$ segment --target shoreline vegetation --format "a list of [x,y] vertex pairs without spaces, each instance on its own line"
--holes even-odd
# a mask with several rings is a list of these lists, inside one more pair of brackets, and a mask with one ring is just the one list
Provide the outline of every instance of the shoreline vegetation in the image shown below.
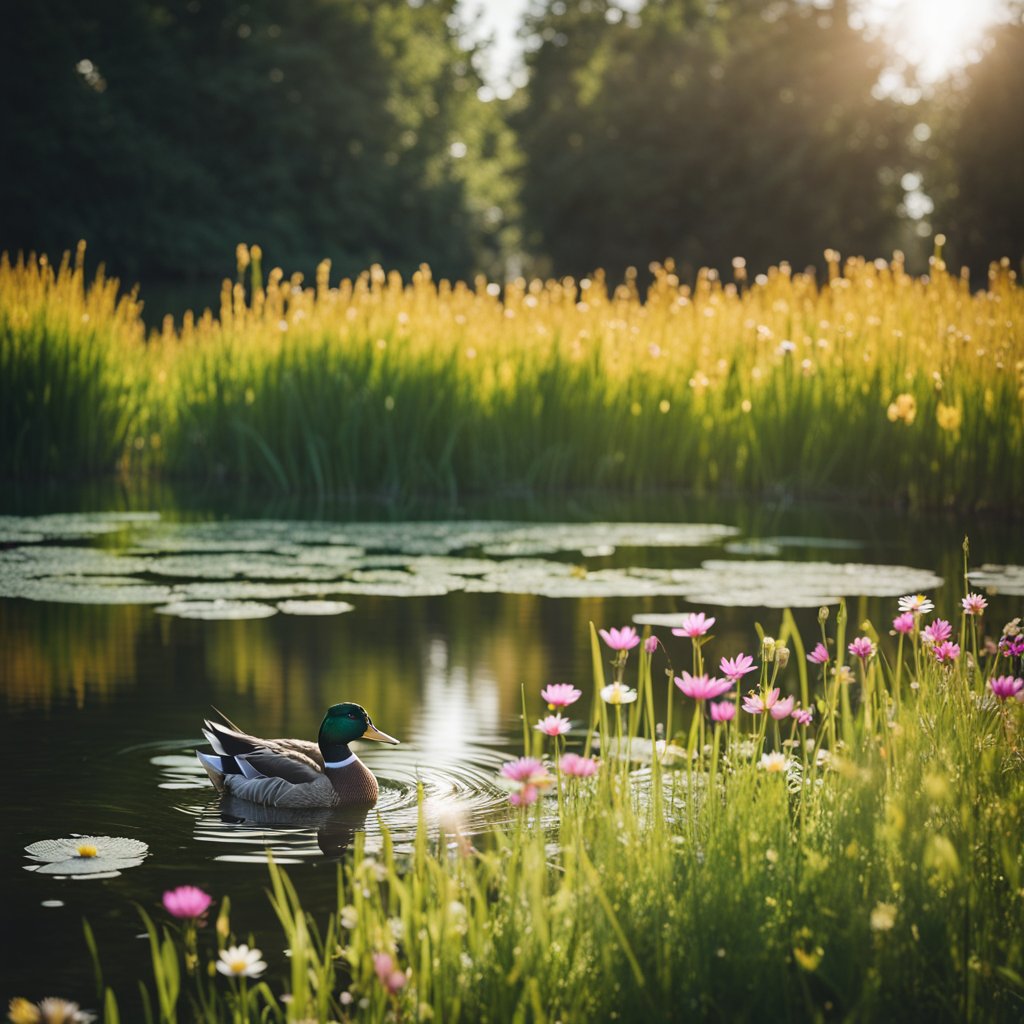
[[971,293],[967,278],[949,273],[938,245],[927,277],[909,276],[898,253],[892,261],[845,259],[829,250],[825,282],[782,265],[751,280],[738,259],[728,281],[705,269],[692,286],[680,282],[671,262],[651,265],[647,290],[636,273],[612,288],[600,272],[581,280],[452,283],[434,280],[425,266],[407,281],[376,266],[354,279],[331,283],[329,262],[322,263],[312,284],[273,268],[264,276],[259,248],[238,246],[238,279],[223,286],[219,311],[171,321],[147,335],[139,298],[102,274],[86,278],[83,244],[56,267],[44,257],[0,257],[0,477],[86,478],[106,474],[199,483],[223,481],[284,494],[409,496],[598,487],[628,491],[677,487],[704,495],[722,491],[852,497],[922,507],[1012,511],[1024,497],[1024,479],[1012,469],[1024,446],[1024,295],[1007,260],[991,265],[987,290]]
[[[966,588],[957,614],[944,619],[924,594],[890,603],[884,623],[850,623],[845,605],[820,611],[815,645],[806,643],[785,611],[772,637],[759,628],[751,653],[723,649],[713,636],[714,618],[692,612],[671,633],[590,627],[593,685],[524,686],[524,755],[501,769],[512,817],[492,834],[466,836],[455,815],[434,836],[422,825],[411,847],[366,851],[359,836],[340,864],[336,906],[304,906],[292,882],[271,858],[269,895],[284,938],[235,931],[229,897],[206,894],[187,886],[164,894],[164,910],[141,910],[152,952],[152,985],[141,983],[147,1021],[549,1021],[710,1019],[812,1021],[1017,1021],[1024,1006],[1024,858],[1019,841],[1024,827],[1024,641],[1019,622],[986,622],[987,600]],[[102,952],[85,926],[107,1024],[119,1021],[118,997],[102,984]],[[677,723],[656,721],[654,693],[667,686]]]

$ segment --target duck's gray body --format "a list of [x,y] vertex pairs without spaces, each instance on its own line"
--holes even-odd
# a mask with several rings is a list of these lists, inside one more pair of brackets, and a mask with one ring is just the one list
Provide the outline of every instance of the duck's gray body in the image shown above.
[[[255,804],[294,809],[332,808],[342,806],[374,806],[380,792],[377,780],[360,759],[344,745],[331,748],[335,760],[327,762],[320,744],[296,739],[263,739],[243,733],[232,725],[206,720],[203,732],[214,749],[214,754],[196,753],[217,790]],[[367,736],[397,743],[371,725]]]

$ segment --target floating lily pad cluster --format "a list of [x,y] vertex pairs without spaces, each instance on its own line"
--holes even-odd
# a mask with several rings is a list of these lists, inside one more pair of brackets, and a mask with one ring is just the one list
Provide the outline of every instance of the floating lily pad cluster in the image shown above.
[[[779,536],[760,540],[739,538],[736,528],[719,524],[627,523],[528,523],[481,521],[337,523],[257,520],[169,523],[152,514],[69,515],[1,518],[0,596],[89,604],[151,604],[162,614],[198,619],[244,619],[276,615],[336,615],[352,610],[351,597],[433,597],[455,592],[532,594],[552,598],[675,597],[703,605],[763,607],[810,607],[836,603],[842,596],[891,596],[933,589],[943,581],[932,573],[904,566],[880,566],[856,562],[790,561],[778,557],[784,550],[813,551],[854,547],[854,541]],[[618,549],[656,549],[718,549],[727,557],[711,558],[692,568],[655,568],[642,564],[608,566]],[[985,566],[974,575],[978,584],[1011,593],[1024,592],[1024,568]]]

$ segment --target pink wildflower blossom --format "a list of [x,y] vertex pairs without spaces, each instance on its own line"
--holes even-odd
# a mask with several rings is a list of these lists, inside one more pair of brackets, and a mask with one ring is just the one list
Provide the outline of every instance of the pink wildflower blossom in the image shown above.
[[657,637],[652,634],[644,641],[644,650],[649,655],[653,655],[657,649],[659,642]]
[[514,761],[508,762],[503,765],[500,772],[503,777],[516,782],[527,783],[532,782],[547,775],[546,769],[542,762],[534,758],[520,757]]
[[723,657],[720,662],[720,669],[723,675],[735,684],[744,675],[755,670],[753,658],[746,654],[742,653],[731,659]]
[[551,684],[541,691],[540,695],[550,708],[566,707],[576,702],[582,696],[581,691],[570,684],[565,683],[561,684]]
[[373,955],[374,968],[379,980],[392,996],[400,991],[405,985],[407,981],[407,975],[402,971],[398,969],[392,956],[386,952],[378,952]]
[[536,802],[539,796],[539,791],[538,787],[531,785],[524,785],[519,789],[510,793],[508,797],[509,803],[514,806],[526,806],[531,805]]
[[1008,657],[1020,657],[1024,656],[1024,635],[1005,635],[999,640],[998,647],[999,652]]
[[711,719],[716,722],[730,722],[735,716],[736,710],[735,705],[732,701],[718,701],[709,703]]
[[830,659],[828,651],[824,644],[819,642],[807,657],[808,661],[814,664],[821,665],[826,664]]
[[720,679],[706,675],[693,676],[689,673],[684,671],[681,677],[675,677],[675,685],[680,689],[682,693],[696,700],[701,701],[718,697],[734,685],[734,681]]
[[913,631],[915,624],[914,612],[905,612],[893,619],[892,624],[893,628],[897,633],[908,634]]
[[994,695],[1001,700],[1006,700],[1012,698],[1020,699],[1021,695],[1024,691],[1024,679],[1007,675],[993,678],[989,681],[989,685]]
[[538,721],[534,728],[548,736],[553,737],[563,735],[571,730],[571,721],[560,714],[555,714],[546,716]]
[[952,629],[951,625],[948,621],[941,619],[937,619],[922,630],[921,637],[924,642],[930,644],[937,644],[949,639],[952,633]]
[[717,620],[713,617],[707,617],[703,612],[687,614],[683,618],[681,627],[671,629],[675,636],[683,636],[695,639],[705,635]]
[[791,695],[779,701],[769,708],[769,712],[774,720],[781,720],[790,717],[795,705],[795,697]]
[[934,646],[932,650],[938,662],[943,663],[951,662],[955,660],[960,656],[961,650],[958,644],[947,641],[942,641]]
[[813,717],[813,708],[803,708],[797,707],[791,712],[791,717],[795,719],[799,725],[806,726],[811,724]]
[[559,766],[562,773],[570,776],[581,777],[591,777],[598,771],[598,764],[595,759],[578,755],[574,753],[566,753],[560,759]]
[[629,650],[637,646],[640,642],[640,638],[633,626],[624,626],[621,630],[614,628],[607,630],[603,629],[599,630],[600,636],[612,650],[620,651]]
[[162,899],[164,908],[175,917],[185,919],[196,919],[202,916],[207,910],[212,902],[212,897],[202,890],[194,886],[186,885],[164,892]]
[[964,613],[971,615],[981,615],[987,607],[987,601],[982,595],[975,593],[970,593],[961,600]]
[[866,660],[871,657],[876,653],[877,649],[876,645],[866,636],[862,636],[854,639],[848,646],[848,651],[852,655]]
[[768,711],[778,702],[780,695],[780,689],[778,687],[771,689],[764,698],[759,694],[752,692],[747,695],[743,698],[743,709],[749,713],[756,715],[764,713]]

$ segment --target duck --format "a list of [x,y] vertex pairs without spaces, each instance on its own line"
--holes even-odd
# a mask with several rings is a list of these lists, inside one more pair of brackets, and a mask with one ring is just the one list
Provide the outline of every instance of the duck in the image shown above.
[[379,798],[378,781],[348,745],[354,740],[365,739],[396,745],[398,740],[376,728],[367,712],[359,704],[347,702],[329,706],[321,723],[316,742],[298,739],[263,739],[245,733],[218,710],[221,722],[205,719],[202,733],[213,748],[212,754],[196,750],[198,759],[218,792],[253,803],[273,807],[303,809],[374,806]]

